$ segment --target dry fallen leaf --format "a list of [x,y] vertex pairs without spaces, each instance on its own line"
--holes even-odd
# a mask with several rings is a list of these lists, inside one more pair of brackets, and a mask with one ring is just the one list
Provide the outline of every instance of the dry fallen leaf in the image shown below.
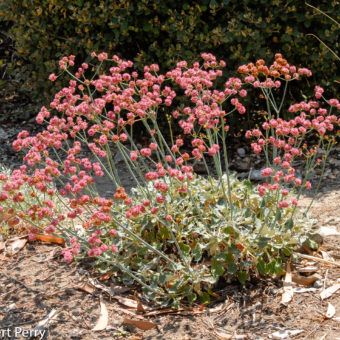
[[111,292],[114,294],[123,294],[127,292],[131,291],[131,288],[126,287],[118,285],[110,285]]
[[314,266],[305,266],[307,267],[303,267],[296,269],[299,271],[297,272],[304,273],[316,273],[314,272],[318,271],[318,267]]
[[0,252],[5,249],[5,242],[1,242],[0,240]]
[[305,330],[281,330],[283,331],[278,331],[271,334],[274,339],[285,339],[302,333]]
[[52,321],[55,321],[56,317],[58,314],[57,310],[56,309],[52,309],[48,315],[42,320],[31,330],[32,334],[38,334],[38,333],[43,331],[43,332],[47,330]]
[[108,272],[104,274],[103,274],[99,277],[99,281],[106,281],[110,279],[112,277],[113,273],[114,272]]
[[138,302],[134,300],[120,296],[115,296],[114,298],[120,303],[125,306],[130,308],[137,309],[138,307]]
[[144,314],[146,312],[144,307],[140,300],[138,298],[137,303],[137,313],[140,314]]
[[214,331],[214,334],[219,338],[217,339],[224,340],[228,340],[233,338],[233,335],[229,333],[227,333],[223,331]]
[[301,258],[305,259],[312,260],[323,263],[340,267],[340,263],[339,262],[331,261],[318,257],[310,255],[298,253],[296,251],[295,255],[300,257]]
[[169,314],[179,314],[179,313],[184,310],[180,308],[179,309],[168,308],[164,308],[160,309],[152,310],[144,314],[144,316],[155,316]]
[[329,319],[333,318],[336,312],[335,307],[330,303],[328,303],[328,306],[327,311],[325,315],[326,318]]
[[128,298],[116,295],[112,296],[115,300],[126,307],[134,309],[138,312],[141,312],[143,309],[143,313],[145,313],[145,311],[150,310],[150,308],[139,301],[139,302],[135,300]]
[[214,307],[210,308],[207,308],[207,312],[211,314],[221,312],[225,312],[230,309],[230,308],[234,306],[234,303],[227,300],[226,302],[220,303]]
[[304,276],[297,274],[293,274],[292,277],[292,281],[300,285],[307,286],[309,286],[313,284],[318,278],[314,276]]
[[75,287],[76,288],[92,295],[96,290],[96,288],[92,285],[85,282],[83,283],[82,283]]
[[45,254],[38,254],[37,256],[33,257],[32,256],[32,261],[36,262],[37,263],[42,263],[47,262],[53,259],[56,255],[58,251],[57,247],[56,249],[55,247],[46,257]]
[[19,252],[25,246],[27,242],[27,238],[20,238],[15,240],[11,243],[9,245],[7,248],[10,255],[13,255]]
[[324,259],[329,261],[333,261],[334,263],[334,258],[325,251],[321,251],[323,250],[320,251],[323,258]]
[[100,331],[106,329],[106,328],[108,324],[108,311],[106,306],[103,301],[102,296],[100,299],[100,315],[98,320],[96,324],[92,330],[95,331]]
[[51,321],[56,318],[57,314],[58,314],[57,310],[53,309],[52,309],[50,313],[42,320],[39,322],[35,328],[36,329],[42,328],[46,328]]
[[143,340],[143,337],[139,335],[133,335],[127,338],[129,340]]
[[340,234],[335,226],[321,226],[319,230],[319,234],[322,236],[339,236]]
[[65,244],[65,240],[63,238],[52,235],[36,234],[34,239],[35,241],[39,241],[50,244],[56,244],[63,245]]
[[97,282],[95,279],[91,278],[89,278],[89,284],[96,288],[100,289],[101,290],[108,294],[110,297],[114,297],[114,295],[111,291],[110,288],[102,284]]
[[131,325],[138,328],[142,330],[149,330],[157,327],[157,325],[152,322],[144,320],[135,320],[127,318],[124,318],[123,323],[123,324],[127,325]]
[[294,288],[293,289],[294,293],[299,293],[314,292],[320,290],[317,288],[310,288],[300,287],[296,287]]
[[286,305],[291,301],[293,297],[292,280],[292,275],[290,265],[290,263],[287,263],[286,273],[285,278],[283,284],[283,292],[281,302],[282,304]]
[[[95,279],[89,278],[89,283],[96,288],[97,288],[103,291],[109,295],[110,297],[114,299],[121,304],[129,308],[131,308],[137,310],[138,306],[138,302],[135,300],[124,297],[117,295],[115,295],[114,291],[108,287],[100,283],[98,283]],[[144,305],[143,305],[139,307],[145,310],[151,309]]]
[[327,288],[328,289],[323,290],[320,294],[321,299],[323,300],[328,298],[333,295],[336,291],[340,289],[340,283],[339,283],[337,284],[336,284]]
[[161,308],[163,309],[152,310],[142,315],[147,316],[155,316],[168,314],[177,315],[196,315],[205,313],[205,309],[199,308],[186,308],[188,309],[181,308],[177,309],[169,308]]

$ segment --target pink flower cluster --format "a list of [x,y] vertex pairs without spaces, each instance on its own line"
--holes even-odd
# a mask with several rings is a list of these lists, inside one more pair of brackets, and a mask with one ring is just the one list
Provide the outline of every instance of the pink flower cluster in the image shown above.
[[[246,132],[246,137],[255,140],[251,145],[253,152],[257,154],[265,153],[268,155],[276,154],[272,162],[272,167],[267,167],[261,171],[262,177],[271,179],[271,183],[261,184],[258,188],[258,192],[263,197],[267,191],[281,190],[283,196],[287,195],[287,190],[283,189],[285,184],[289,184],[299,188],[302,184],[307,189],[311,189],[312,186],[309,180],[302,181],[302,179],[296,176],[296,170],[293,163],[297,159],[304,160],[311,159],[317,151],[315,141],[328,139],[328,135],[334,132],[340,126],[340,118],[334,114],[330,114],[330,110],[322,107],[322,103],[315,101],[310,101],[306,102],[301,102],[290,106],[289,113],[300,113],[290,120],[268,118],[262,125],[262,130],[256,129],[250,130]],[[289,206],[287,201],[279,202],[279,207],[282,208]],[[336,100],[332,99],[328,101],[336,105]],[[296,205],[297,201],[292,199],[291,205]],[[268,131],[272,132],[270,136],[265,136]],[[322,92],[319,87],[318,93]]]
[[[241,76],[228,78],[219,91],[216,86],[221,79],[226,63],[207,53],[202,54],[203,63],[195,62],[190,68],[185,61],[179,62],[176,67],[165,74],[159,74],[159,65],[153,64],[145,67],[141,75],[132,69],[134,63],[103,53],[91,55],[98,60],[99,64],[95,77],[88,77],[90,66],[85,62],[76,70],[68,84],[55,95],[49,107],[42,107],[36,118],[37,124],[44,124],[44,130],[31,137],[27,131],[21,131],[13,145],[14,150],[24,153],[24,165],[14,171],[10,176],[0,175],[2,186],[0,197],[3,206],[17,216],[25,216],[32,224],[32,236],[41,231],[54,234],[73,223],[80,224],[85,231],[85,241],[70,236],[67,249],[63,252],[66,261],[71,262],[82,251],[86,251],[88,256],[94,257],[117,252],[117,233],[113,227],[118,221],[113,208],[115,204],[123,205],[125,210],[124,217],[129,221],[145,214],[156,214],[160,219],[172,222],[172,217],[166,212],[166,205],[171,203],[171,186],[184,195],[190,192],[190,182],[195,177],[193,163],[212,156],[215,163],[221,160],[221,146],[229,129],[228,115],[235,112],[241,115],[246,113],[244,99],[254,87],[268,90],[280,87],[282,81],[288,81],[312,74],[309,70],[288,64],[281,54],[277,54],[272,65],[267,66],[263,60],[241,66],[239,70]],[[289,120],[274,117],[266,118],[261,127],[246,132],[246,137],[253,140],[251,146],[256,154],[273,150],[273,164],[263,169],[262,174],[267,181],[258,187],[259,194],[264,197],[268,191],[279,190],[283,199],[277,204],[281,209],[298,203],[293,199],[288,199],[286,184],[311,188],[310,182],[300,180],[292,163],[295,158],[312,156],[316,150],[305,142],[306,136],[311,134],[324,139],[338,127],[340,120],[319,102],[323,95],[323,88],[315,87],[315,100],[301,102],[290,106],[289,113],[296,116]],[[152,191],[148,198],[138,199],[130,195],[121,187],[112,153],[116,149],[122,150],[125,160],[137,181],[137,185],[147,183],[146,188],[152,187]],[[173,144],[168,145],[157,125],[157,119],[165,119],[162,112],[172,106],[177,95],[186,97],[184,104],[170,110],[174,123],[179,125],[182,135],[175,136]],[[94,191],[96,178],[106,175],[110,176],[117,191],[109,198],[102,198]],[[129,131],[138,122],[142,122],[149,134],[149,141],[139,144],[132,140]],[[59,65],[62,72],[70,73],[76,58],[71,55],[60,60]],[[334,109],[340,110],[338,99],[330,99],[327,103]],[[64,211],[55,203],[62,195]],[[23,194],[26,185],[30,190],[30,198]],[[50,80],[55,81],[58,77],[52,73]],[[101,68],[109,63],[109,67]]]

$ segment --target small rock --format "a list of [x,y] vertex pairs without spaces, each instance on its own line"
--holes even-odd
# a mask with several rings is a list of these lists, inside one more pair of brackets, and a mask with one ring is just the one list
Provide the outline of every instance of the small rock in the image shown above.
[[318,288],[324,287],[323,286],[323,282],[320,280],[316,280],[313,285],[313,287]]
[[261,173],[261,170],[257,170],[255,169],[251,171],[249,175],[249,177],[251,180],[260,181],[264,178],[262,177]]
[[124,159],[120,151],[118,150],[117,150],[115,155],[114,158],[114,163],[116,164],[122,162],[124,162]]
[[238,148],[237,150],[237,154],[241,157],[243,158],[244,156],[245,158],[246,152],[244,148]]
[[4,129],[0,128],[0,139],[5,140],[8,138],[8,135]]
[[206,174],[207,172],[206,166],[205,166],[204,162],[198,162],[194,164],[193,167],[194,172],[198,174]]
[[327,161],[331,164],[339,167],[340,165],[340,160],[333,158],[331,158]]
[[237,158],[233,163],[233,167],[238,170],[241,171],[246,171],[250,169],[251,165],[251,159],[248,157],[244,157],[246,158]]
[[326,151],[320,148],[318,148],[317,151],[317,153],[322,155],[326,153]]

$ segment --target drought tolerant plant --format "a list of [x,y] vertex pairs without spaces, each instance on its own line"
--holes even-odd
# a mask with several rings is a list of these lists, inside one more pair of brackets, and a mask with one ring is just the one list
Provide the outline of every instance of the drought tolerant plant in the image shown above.
[[[27,169],[23,164],[19,169],[11,170],[1,165],[0,166],[0,189],[1,195],[0,199],[1,203],[0,208],[0,233],[4,238],[21,233],[26,233],[30,231],[34,225],[34,217],[32,221],[32,215],[27,214],[28,211],[35,211],[37,220],[43,219],[48,209],[53,207],[53,215],[56,216],[63,214],[64,210],[60,202],[58,195],[52,195],[52,186],[48,191],[44,190],[37,190],[32,185],[31,181],[22,182],[22,173]],[[15,187],[6,181],[10,179],[12,184],[15,182],[20,187],[20,191],[16,191]],[[3,203],[10,194],[12,202]],[[38,205],[45,205],[46,209],[38,209]]]
[[[308,239],[309,227],[297,206],[302,190],[311,188],[310,176],[316,166],[323,166],[334,141],[334,133],[340,121],[334,113],[340,109],[338,99],[325,100],[322,87],[315,87],[315,98],[291,105],[288,112],[281,112],[289,83],[311,75],[311,70],[292,66],[278,53],[272,65],[267,66],[263,60],[240,66],[240,78],[232,77],[221,85],[219,79],[223,74],[226,63],[207,53],[202,54],[203,63],[195,62],[191,67],[184,60],[166,74],[160,74],[158,64],[146,65],[142,75],[134,71],[132,62],[102,53],[93,53],[94,63],[82,63],[74,73],[75,56],[63,57],[60,62],[61,75],[50,74],[52,83],[64,73],[70,77],[69,85],[56,94],[49,108],[43,107],[37,116],[37,122],[46,126],[45,130],[31,137],[26,130],[20,132],[13,146],[16,151],[24,153],[24,165],[9,175],[1,174],[1,210],[11,206],[11,213],[32,224],[30,236],[33,240],[39,232],[61,235],[68,244],[62,254],[67,262],[89,257],[99,271],[114,273],[116,278],[128,284],[139,284],[149,299],[160,303],[177,305],[183,299],[191,303],[198,299],[208,303],[218,285],[237,279],[243,284],[252,277],[282,275],[284,264],[296,248]],[[256,186],[247,180],[241,182],[229,171],[227,138],[229,116],[245,114],[244,99],[250,91],[256,91],[266,105],[261,126],[245,133],[255,154],[264,154],[265,164],[262,170],[263,182]],[[120,153],[134,182],[131,191],[123,186],[113,154]],[[182,131],[167,140],[158,125],[159,114]],[[114,193],[111,197],[100,197],[95,178],[107,176]],[[148,142],[143,145],[134,138],[142,126],[148,132]],[[198,161],[206,167],[207,176],[199,176],[193,169]],[[304,163],[306,167],[302,177],[296,171],[296,161]],[[29,199],[21,192],[27,184],[32,192]],[[164,106],[171,110],[171,120],[163,111]]]

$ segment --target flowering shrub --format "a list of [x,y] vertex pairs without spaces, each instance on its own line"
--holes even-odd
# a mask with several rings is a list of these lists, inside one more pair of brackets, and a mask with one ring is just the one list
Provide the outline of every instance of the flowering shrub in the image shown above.
[[[0,57],[0,65],[7,65],[6,76],[10,76],[20,88],[36,96],[41,101],[42,93],[50,95],[54,90],[45,82],[46,74],[55,70],[56,61],[60,56],[72,53],[84,60],[92,50],[106,49],[110,54],[118,51],[123,56],[134,59],[139,69],[142,70],[143,65],[158,61],[164,71],[173,66],[181,58],[193,62],[201,51],[210,51],[220,56],[228,55],[228,62],[232,69],[250,58],[266,57],[271,58],[278,49],[284,52],[288,59],[295,62],[302,60],[309,66],[318,70],[315,79],[337,89],[333,81],[337,79],[338,65],[324,44],[338,48],[338,24],[319,14],[304,1],[266,0],[221,1],[213,0],[196,1],[184,0],[178,2],[153,0],[147,2],[130,0],[121,1],[111,0],[86,1],[80,0],[71,2],[64,0],[1,0],[0,5],[0,30],[15,40],[15,53],[12,58],[3,53],[7,50],[2,46]],[[308,1],[335,18],[339,17],[340,7],[338,0]],[[323,40],[321,46],[316,38]]]
[[[340,102],[336,99],[325,100],[322,87],[316,87],[314,99],[291,105],[289,112],[281,112],[289,83],[311,74],[310,70],[290,65],[279,53],[272,64],[268,67],[263,60],[239,67],[240,78],[231,78],[219,89],[217,85],[225,67],[225,61],[219,61],[211,54],[202,54],[203,64],[196,62],[190,67],[185,61],[178,63],[176,68],[162,75],[157,64],[146,66],[142,76],[132,69],[132,62],[102,53],[91,56],[99,62],[95,65],[83,63],[73,74],[71,70],[75,63],[74,55],[62,58],[59,64],[61,72],[70,75],[69,85],[58,92],[48,108],[43,107],[37,116],[37,123],[46,125],[46,129],[33,137],[26,131],[20,132],[13,146],[16,151],[24,153],[24,165],[9,175],[1,174],[2,190],[0,194],[1,210],[11,207],[12,214],[32,224],[30,236],[33,240],[37,233],[59,234],[66,240],[67,246],[62,252],[67,263],[85,257],[92,258],[100,270],[116,272],[119,279],[141,285],[150,299],[176,303],[185,298],[190,302],[200,299],[208,302],[216,282],[236,278],[243,284],[253,275],[277,275],[282,273],[283,264],[295,248],[305,240],[309,230],[299,217],[298,200],[303,188],[311,189],[310,176],[315,166],[324,166],[328,154],[334,142],[334,132],[339,124],[339,118],[332,113],[340,109]],[[242,104],[249,91],[257,91],[267,104],[261,127],[245,132],[256,155],[263,153],[266,165],[262,170],[263,183],[255,187],[248,181],[239,182],[229,171],[227,139],[229,115],[246,113],[246,107]],[[171,141],[166,140],[157,123],[163,107],[171,108],[172,117],[163,116],[178,125],[182,132],[177,136],[171,135]],[[130,192],[122,186],[117,166],[113,160],[113,152],[120,152],[136,187]],[[100,197],[96,188],[96,178],[107,176],[115,190],[113,197]],[[149,136],[148,145],[139,145],[134,138],[136,122],[143,125]],[[192,171],[196,161],[206,165],[208,175],[205,179]],[[299,177],[294,165],[297,160],[305,163],[304,177]],[[188,99],[174,108],[174,98],[180,95]],[[21,192],[27,185],[31,191],[29,200]],[[49,79],[54,82],[60,75],[51,74]],[[318,149],[325,149],[320,158]]]

